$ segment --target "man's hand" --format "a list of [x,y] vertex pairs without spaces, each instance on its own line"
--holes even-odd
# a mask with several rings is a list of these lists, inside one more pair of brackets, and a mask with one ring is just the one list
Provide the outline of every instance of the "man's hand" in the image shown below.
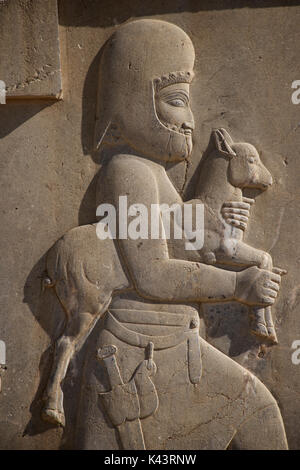
[[[268,306],[274,304],[280,288],[281,276],[278,272],[277,268],[273,268],[275,272],[271,272],[254,266],[237,273],[236,276],[237,281],[236,284],[235,297],[238,301],[254,306]],[[281,270],[281,274],[283,274],[283,270]]]
[[224,203],[221,209],[221,213],[223,217],[227,223],[232,225],[243,230],[244,231],[246,229],[250,213],[251,205],[255,202],[254,199],[243,197],[243,202],[228,202]]

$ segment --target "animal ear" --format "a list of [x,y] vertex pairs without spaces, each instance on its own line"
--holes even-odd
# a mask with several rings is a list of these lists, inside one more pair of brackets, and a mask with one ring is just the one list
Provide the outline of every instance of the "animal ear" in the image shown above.
[[223,155],[228,158],[233,158],[231,157],[236,156],[236,154],[232,148],[231,145],[234,143],[228,132],[225,129],[221,128],[213,131],[213,136],[215,143],[215,145],[219,152]]

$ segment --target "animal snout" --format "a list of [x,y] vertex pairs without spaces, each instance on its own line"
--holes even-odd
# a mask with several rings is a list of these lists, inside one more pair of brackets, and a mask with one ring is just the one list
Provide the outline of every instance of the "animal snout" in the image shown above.
[[273,179],[271,173],[264,167],[263,166],[263,171],[261,175],[260,176],[259,182],[262,188],[262,189],[266,189],[272,185],[273,183]]
[[249,187],[253,187],[261,190],[265,190],[271,186],[273,182],[273,179],[271,174],[267,168],[265,167],[261,161],[256,159],[256,160],[255,164],[250,167]]

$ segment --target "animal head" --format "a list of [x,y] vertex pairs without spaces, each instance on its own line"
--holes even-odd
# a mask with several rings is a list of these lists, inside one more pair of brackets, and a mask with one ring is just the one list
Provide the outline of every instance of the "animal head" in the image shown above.
[[221,128],[212,132],[217,150],[223,156],[229,160],[228,173],[228,180],[233,186],[241,188],[254,188],[262,190],[265,190],[272,185],[273,181],[271,174],[263,164],[255,147],[248,143],[235,143],[226,130]]

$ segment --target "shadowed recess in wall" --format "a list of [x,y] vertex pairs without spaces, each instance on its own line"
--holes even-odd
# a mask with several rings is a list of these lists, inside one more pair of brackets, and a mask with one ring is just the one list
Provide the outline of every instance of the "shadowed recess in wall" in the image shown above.
[[25,104],[23,100],[21,104],[20,102],[10,102],[5,105],[1,105],[0,126],[0,139],[8,135],[27,121],[40,112],[45,108],[55,103],[50,101],[46,102],[33,102],[28,100]]
[[188,12],[194,13],[202,11],[227,10],[246,8],[252,8],[288,7],[300,5],[297,0],[209,0],[202,1],[185,0],[151,0],[141,2],[136,0],[123,0],[122,2],[107,0],[100,1],[96,0],[59,0],[59,14],[61,24],[68,26],[83,26],[87,25],[93,27],[109,27],[123,22],[133,17],[144,17],[154,15],[160,15],[173,13]]

